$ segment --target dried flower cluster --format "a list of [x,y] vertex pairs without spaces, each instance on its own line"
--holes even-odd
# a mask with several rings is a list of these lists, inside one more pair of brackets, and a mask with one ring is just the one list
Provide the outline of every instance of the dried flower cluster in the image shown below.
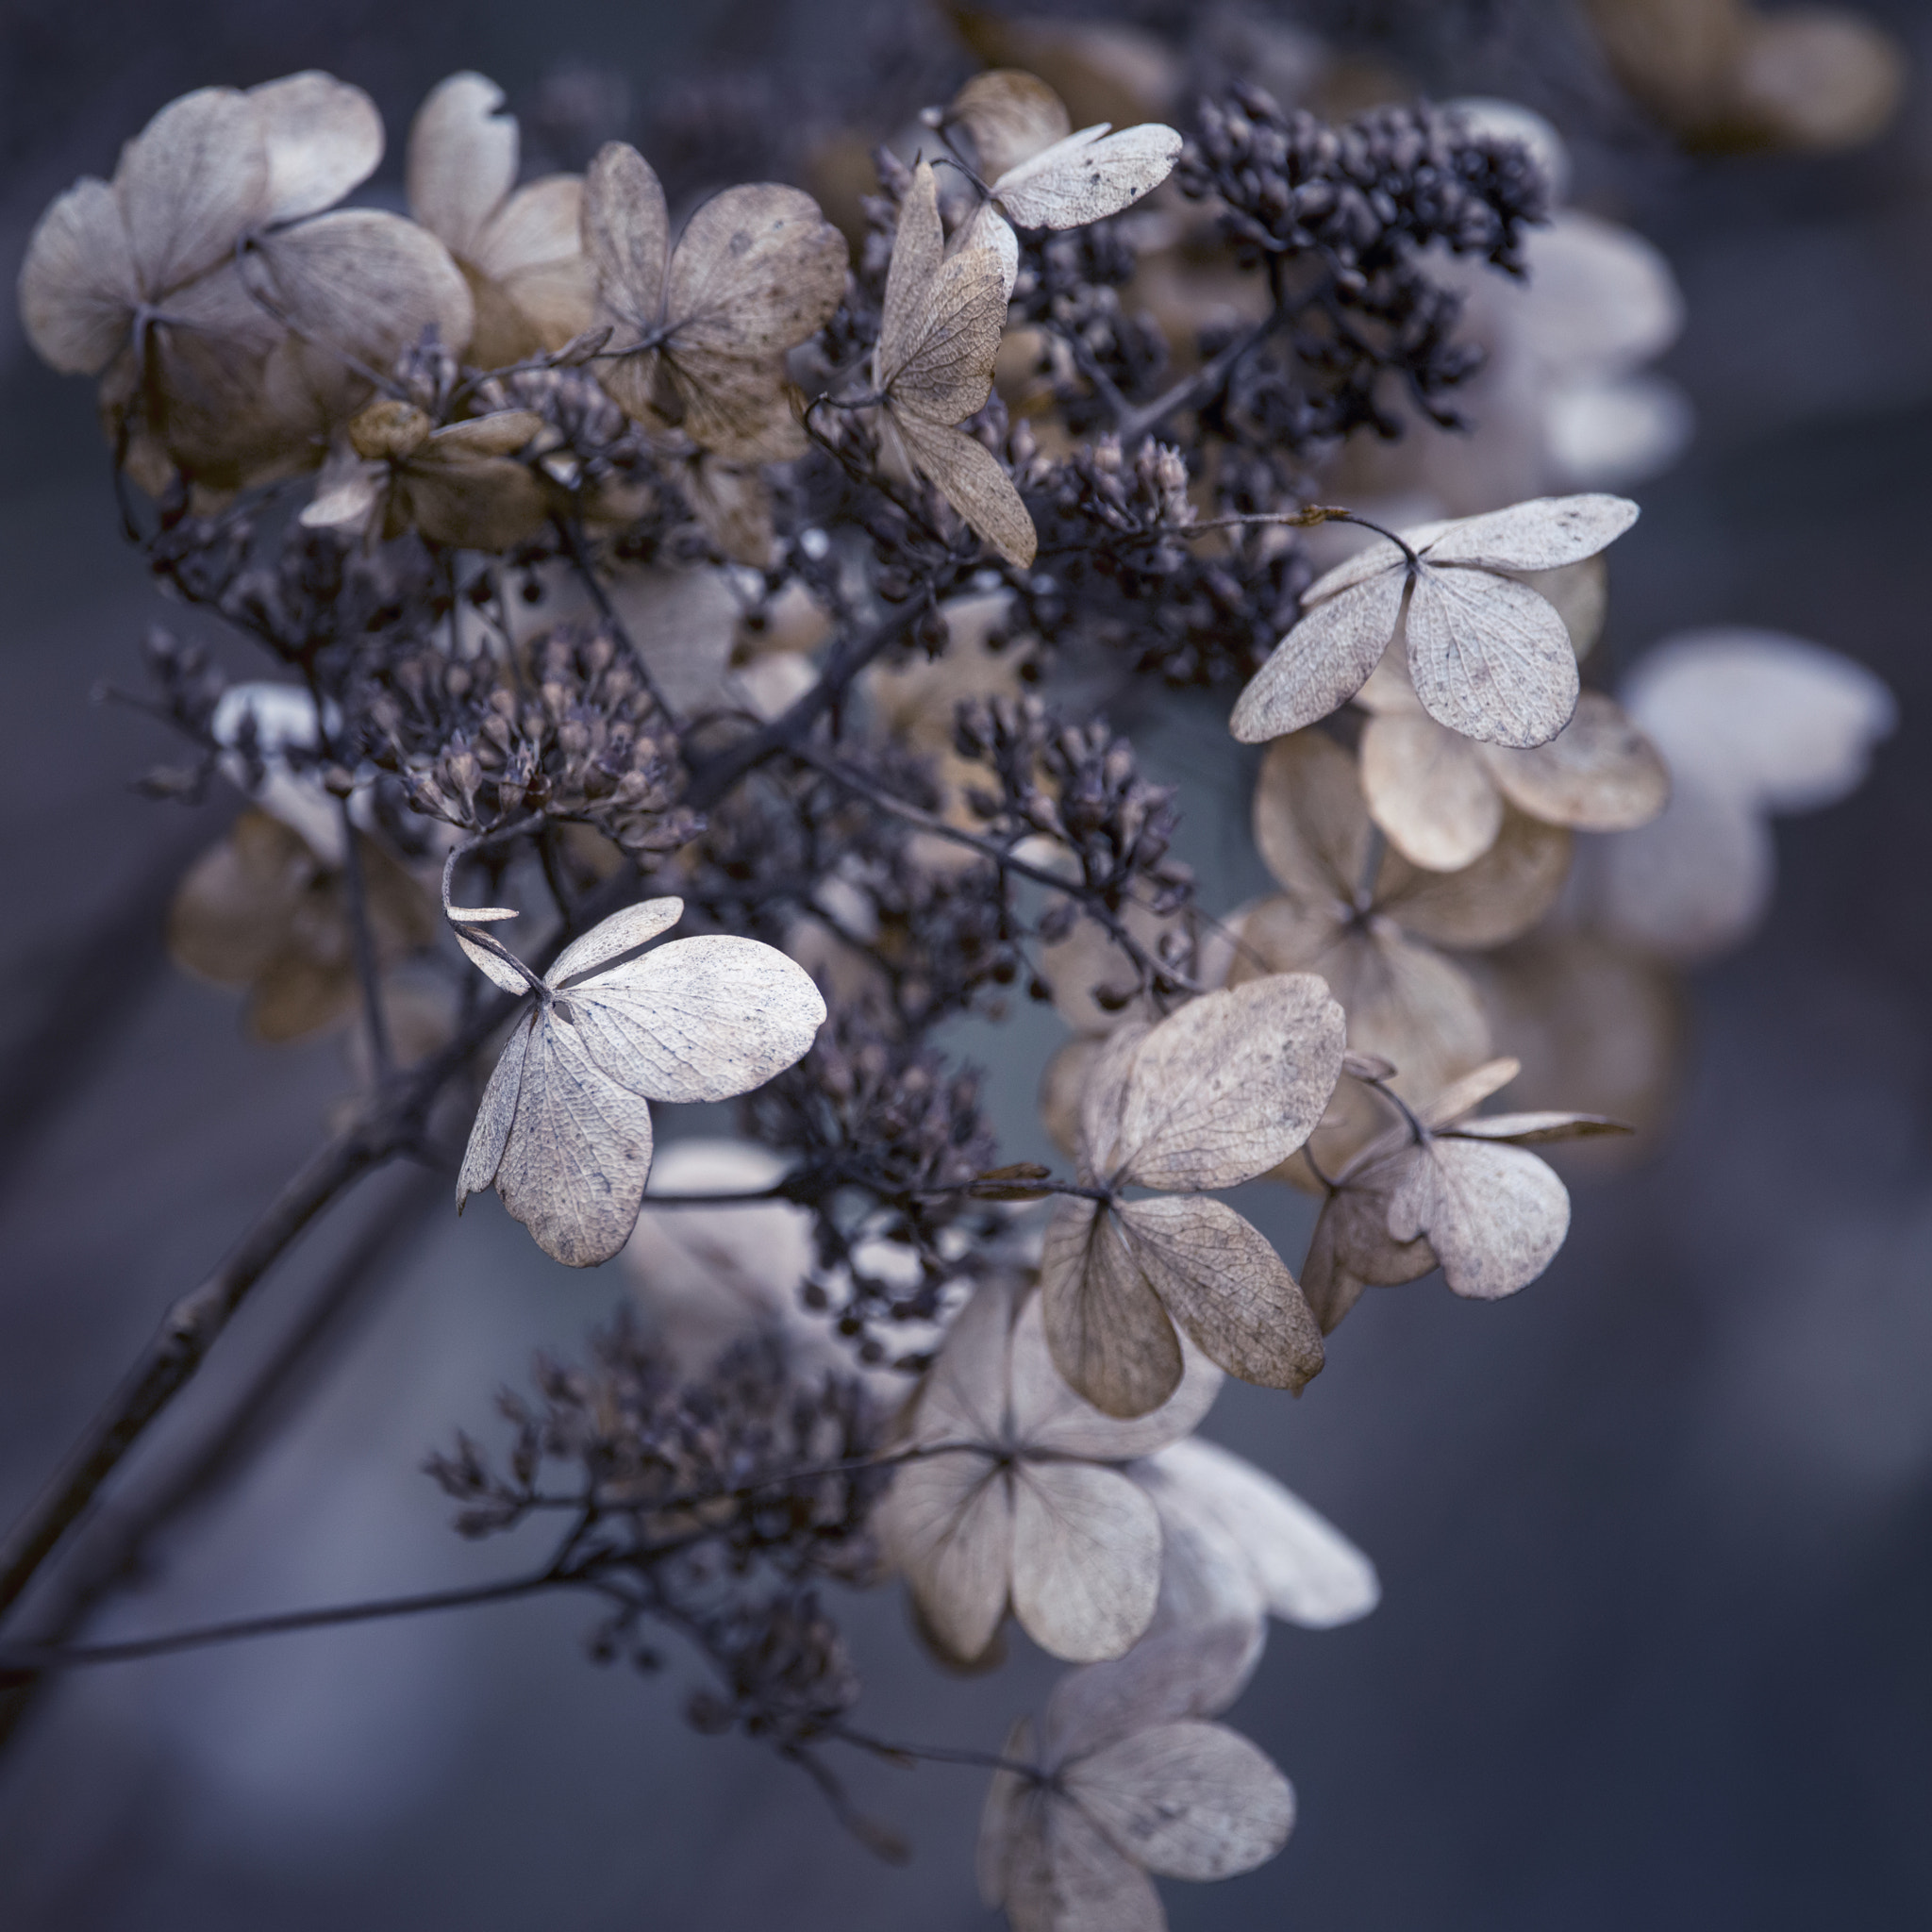
[[[596,1652],[656,1666],[651,1627],[683,1633],[715,1669],[691,1721],[760,1738],[806,1767],[867,1839],[823,1752],[886,1748],[854,1726],[860,1679],[819,1589],[904,1577],[925,1641],[953,1664],[993,1663],[1005,1620],[1076,1669],[988,1764],[981,1885],[1021,1932],[1125,1932],[1164,1923],[1148,1874],[1210,1880],[1272,1857],[1294,1820],[1281,1773],[1222,1723],[1274,1616],[1324,1627],[1374,1607],[1369,1560],[1272,1478],[1195,1436],[1224,1376],[1298,1391],[1359,1294],[1440,1271],[1459,1296],[1510,1296],[1551,1265],[1572,1206],[1541,1144],[1654,1125],[1669,1075],[1670,965],[1741,938],[1769,894],[1768,815],[1840,796],[1891,718],[1876,680],[1815,645],[1730,633],[1678,640],[1611,692],[1588,688],[1607,550],[1638,515],[1607,475],[1442,501],[1441,440],[1403,475],[1415,425],[1488,436],[1466,295],[1523,277],[1557,197],[1555,136],[1495,109],[1384,106],[1340,125],[1238,83],[1191,119],[1080,126],[1043,77],[996,66],[921,113],[845,235],[804,188],[760,180],[684,208],[636,147],[609,141],[576,175],[518,182],[518,130],[492,81],[458,74],[430,94],[408,141],[408,215],[337,206],[380,165],[384,133],[365,95],[322,75],[186,96],[46,212],[20,276],[28,335],[55,367],[92,375],[157,576],[266,649],[279,681],[229,685],[205,651],[153,642],[154,709],[193,750],[150,789],[195,795],[219,774],[248,805],[180,885],[170,937],[181,964],[248,994],[264,1039],[352,1022],[361,1087],[318,1208],[371,1163],[407,1150],[441,1161],[573,1267],[618,1257],[635,1307],[579,1371],[543,1363],[501,1471],[467,1440],[433,1468],[475,1536],[558,1511],[567,1532],[530,1587],[601,1597]],[[1218,689],[1255,773],[1253,842],[1278,892],[1218,907],[1176,850],[1186,800],[1105,717],[1181,685]],[[957,1063],[947,1024],[1001,1021],[1023,993],[1068,1024],[1039,1095],[1067,1170],[1000,1158],[990,1095],[1015,1083]],[[1318,1193],[1321,1219],[1298,1273],[1222,1193],[1269,1176]],[[741,1141],[691,1142],[652,1108],[738,1096]],[[1070,100],[1113,72],[1071,27],[1039,40]],[[1633,239],[1590,258],[1606,277],[1661,274]]]

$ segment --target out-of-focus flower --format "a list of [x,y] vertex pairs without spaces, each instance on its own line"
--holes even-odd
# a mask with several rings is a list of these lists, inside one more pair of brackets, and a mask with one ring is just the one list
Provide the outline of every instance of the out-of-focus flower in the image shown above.
[[1395,1090],[1413,1100],[1468,1072],[1489,1055],[1489,1027],[1471,980],[1438,946],[1481,952],[1526,932],[1554,903],[1569,869],[1571,833],[1506,808],[1498,836],[1482,858],[1456,874],[1420,870],[1391,848],[1369,874],[1375,836],[1353,760],[1334,741],[1310,730],[1275,742],[1264,760],[1255,797],[1255,837],[1262,858],[1285,891],[1242,917],[1228,980],[1237,985],[1262,973],[1307,972],[1321,974],[1347,1014],[1349,1046],[1393,1062]]
[[1244,1624],[1260,1636],[1270,1616],[1308,1628],[1331,1628],[1367,1615],[1380,1602],[1379,1583],[1372,1562],[1326,1521],[1270,1475],[1214,1443],[1191,1435],[1129,1466],[1128,1474],[1150,1494],[1160,1516],[1163,1538],[1161,1590],[1152,1629],[1206,1629],[1224,1623]]
[[1628,713],[1658,747],[1672,777],[1671,804],[1649,824],[1603,841],[1584,874],[1590,902],[1610,935],[1657,956],[1686,961],[1707,958],[1740,941],[1757,925],[1769,905],[1775,870],[1769,815],[1815,809],[1847,795],[1864,777],[1873,746],[1894,729],[1897,706],[1886,685],[1855,661],[1813,643],[1777,633],[1731,629],[1692,632],[1666,641],[1647,655],[1623,685]]
[[[238,818],[228,833],[195,862],[181,882],[168,915],[168,947],[177,965],[218,985],[247,988],[246,1025],[254,1037],[270,1042],[298,1039],[345,1018],[356,1007],[358,990],[351,905],[340,858],[332,864],[289,825],[263,809],[250,808]],[[374,841],[358,837],[369,926],[377,963],[383,967],[431,944],[437,932],[433,900],[425,890]]]
[[520,134],[515,117],[504,111],[504,91],[480,74],[459,72],[441,82],[427,95],[411,126],[407,158],[408,190],[411,215],[445,244],[468,283],[476,314],[466,358],[480,368],[500,368],[563,346],[591,325],[592,287],[580,239],[581,177],[558,173],[516,188]]
[[1861,144],[1882,133],[1896,112],[1908,75],[1905,54],[1891,35],[1857,14],[1837,8],[1799,7],[1761,14],[1745,0],[1589,0],[1587,12],[1609,63],[1628,91],[1690,147],[1727,149],[1768,147],[1827,151]]
[[411,528],[438,542],[485,550],[504,550],[530,538],[543,524],[548,510],[544,491],[528,465],[513,458],[544,431],[543,420],[532,411],[506,410],[437,427],[424,411],[406,402],[382,399],[361,411],[348,425],[349,446],[325,466],[313,498],[300,515],[305,525],[393,538]]
[[467,339],[473,315],[467,288],[440,242],[406,218],[376,210],[323,212],[372,172],[383,151],[380,124],[362,92],[311,72],[249,91],[204,89],[169,103],[125,149],[111,183],[86,178],[50,206],[34,233],[20,275],[20,304],[29,340],[56,369],[103,376],[102,409],[138,481],[158,490],[173,467],[217,490],[291,472],[322,459],[329,431],[367,391],[367,375],[432,328],[446,341]]

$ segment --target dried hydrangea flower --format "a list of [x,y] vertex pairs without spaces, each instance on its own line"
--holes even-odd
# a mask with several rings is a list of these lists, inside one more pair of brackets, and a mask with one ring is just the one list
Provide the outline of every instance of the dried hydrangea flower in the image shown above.
[[922,1455],[899,1469],[874,1521],[887,1557],[908,1578],[925,1628],[950,1657],[966,1664],[988,1651],[1008,1604],[1026,1634],[1051,1654],[1076,1662],[1121,1656],[1141,1636],[1154,1613],[1160,1585],[1162,1538],[1158,1513],[1142,1489],[1114,1466],[1174,1443],[1193,1428],[1214,1400],[1222,1375],[1198,1357],[1174,1394],[1154,1413],[1128,1423],[1096,1411],[1063,1383],[1049,1355],[1037,1294],[1022,1301],[1008,1283],[983,1285],[955,1321],[910,1411],[902,1445]]
[[1422,707],[1435,721],[1467,737],[1522,748],[1548,742],[1570,721],[1579,693],[1575,656],[1560,614],[1515,574],[1558,568],[1595,555],[1635,523],[1636,505],[1606,494],[1536,499],[1485,515],[1422,525],[1394,536],[1383,536],[1316,581],[1303,596],[1304,615],[1241,694],[1230,720],[1231,732],[1243,742],[1258,742],[1297,731],[1329,714],[1359,691],[1394,637],[1405,634],[1410,678]]
[[1408,1119],[1363,1150],[1337,1175],[1318,1223],[1304,1271],[1304,1290],[1328,1333],[1369,1285],[1394,1285],[1419,1278],[1440,1264],[1452,1291],[1466,1297],[1491,1300],[1513,1294],[1541,1274],[1560,1247],[1569,1225],[1569,1198],[1560,1177],[1526,1148],[1536,1143],[1627,1130],[1598,1116],[1555,1111],[1474,1116],[1474,1109],[1518,1074],[1518,1062],[1503,1058],[1479,1067],[1412,1109]]
[[1163,1534],[1161,1591],[1153,1628],[1200,1629],[1225,1623],[1246,1624],[1260,1636],[1270,1616],[1308,1628],[1330,1628],[1366,1616],[1380,1602],[1380,1584],[1370,1559],[1307,1504],[1264,1472],[1218,1445],[1191,1435],[1131,1465],[1127,1474],[1154,1499]]
[[983,174],[988,177],[988,196],[961,231],[961,247],[991,247],[1001,258],[1004,286],[1009,297],[1019,266],[1016,228],[1065,230],[1113,216],[1166,180],[1183,148],[1179,131],[1156,122],[1112,132],[1107,121],[1074,132],[1066,108],[1047,84],[1022,70],[995,69],[972,77],[954,99],[944,117],[971,132]]
[[[346,1018],[357,1006],[359,991],[350,904],[340,859],[332,865],[291,827],[265,810],[250,808],[189,869],[170,907],[166,940],[171,957],[185,970],[219,985],[247,988],[246,1026],[254,1037],[271,1043],[301,1038]],[[424,888],[374,841],[362,840],[358,848],[369,928],[378,964],[389,964],[433,942],[436,927],[433,901]]]
[[922,159],[899,208],[899,225],[888,273],[880,331],[873,364],[874,388],[913,471],[931,482],[979,536],[1010,563],[1024,567],[1033,562],[1038,536],[1009,475],[986,446],[956,426],[983,408],[991,391],[994,366],[1007,309],[1007,289],[998,255],[988,247],[970,247],[946,256],[933,168]]
[[327,465],[300,521],[308,527],[358,531],[390,540],[411,528],[439,542],[482,550],[503,550],[526,541],[544,525],[548,507],[543,490],[529,466],[513,458],[544,431],[543,418],[528,410],[506,410],[437,427],[424,411],[406,402],[382,399],[362,411],[349,424],[349,446]]
[[1873,746],[1893,730],[1898,708],[1887,686],[1854,660],[1812,643],[1778,633],[1728,629],[1687,633],[1654,649],[1624,682],[1629,714],[1654,739],[1670,771],[1673,795],[1664,813],[1641,828],[1603,842],[1589,878],[1596,912],[1611,934],[1652,954],[1685,961],[1707,958],[1744,939],[1761,919],[1770,902],[1775,863],[1767,815],[1814,809],[1843,797],[1863,778]]
[[1295,1799],[1288,1781],[1254,1743],[1207,1718],[1235,1696],[1252,1657],[1250,1632],[1238,1624],[1168,1633],[1147,1640],[1125,1657],[1068,1674],[1048,1704],[1036,1758],[1031,1722],[1017,1724],[1001,1755],[1014,1767],[995,1772],[983,1812],[977,1863],[982,1898],[1005,1910],[1014,1932],[1164,1932],[1167,1921],[1148,1874],[1208,1881],[1253,1869],[1279,1852],[1293,1826]]
[[248,92],[204,88],[168,104],[125,149],[111,184],[86,178],[48,208],[32,238],[20,275],[21,311],[30,341],[56,369],[103,375],[103,408],[131,440],[131,464],[142,483],[158,488],[171,465],[225,488],[319,461],[326,426],[363,367],[383,367],[430,327],[447,339],[468,337],[472,308],[460,276],[437,240],[400,216],[366,209],[322,213],[374,170],[382,151],[381,125],[362,92],[318,74],[303,74]]
[[480,928],[516,914],[505,908],[445,908],[462,950],[497,986],[535,997],[512,1028],[484,1093],[458,1181],[457,1204],[492,1185],[547,1254],[571,1266],[594,1266],[615,1255],[631,1236],[649,1174],[653,1142],[648,1101],[714,1101],[748,1092],[802,1058],[826,1013],[810,977],[781,953],[754,940],[726,935],[693,937],[629,958],[682,917],[682,900],[661,897],[626,908],[569,944],[541,978]]
[[[1108,1414],[1133,1418],[1156,1409],[1180,1383],[1183,1364],[1177,1323],[1210,1359],[1245,1380],[1298,1390],[1322,1366],[1319,1338],[1295,1279],[1264,1237],[1231,1208],[1202,1191],[1235,1186],[1272,1170],[1301,1145],[1321,1118],[1341,1066],[1343,1016],[1317,978],[1284,974],[1202,996],[1154,1027],[1132,1023],[1113,1035],[1090,1073],[1081,1108],[1079,1172],[1092,1196],[1062,1196],[1047,1229],[1041,1267],[1043,1316],[1054,1360],[1071,1386]],[[1151,1199],[1124,1199],[1128,1186],[1162,1190]]]
[[1469,1070],[1489,1055],[1489,1029],[1474,985],[1437,946],[1482,950],[1525,932],[1552,905],[1568,872],[1572,835],[1507,808],[1498,837],[1479,860],[1447,874],[1420,870],[1391,849],[1369,871],[1376,841],[1354,762],[1337,742],[1307,730],[1275,742],[1264,759],[1253,805],[1257,847],[1285,892],[1247,912],[1228,976],[1234,984],[1261,972],[1306,971],[1322,974],[1347,1013],[1349,1046],[1394,1063],[1396,1088],[1406,1095],[1426,1092]]
[[1597,691],[1582,691],[1570,722],[1548,743],[1524,749],[1481,742],[1449,730],[1426,715],[1402,673],[1385,660],[1357,698],[1372,714],[1359,741],[1360,780],[1370,815],[1404,858],[1427,870],[1454,873],[1473,863],[1493,845],[1503,827],[1506,805],[1546,824],[1592,832],[1626,831],[1654,820],[1669,799],[1670,776],[1655,746],[1612,699]]
[[720,457],[739,461],[783,460],[802,454],[808,442],[793,411],[784,356],[829,322],[844,295],[848,258],[845,242],[804,192],[769,182],[730,188],[699,206],[673,250],[663,190],[649,163],[633,147],[613,142],[599,151],[585,179],[581,233],[594,285],[594,321],[614,330],[598,374],[608,393],[637,421],[652,428],[680,427],[691,441]]
[[503,111],[505,93],[495,83],[475,73],[458,73],[440,83],[425,98],[411,125],[406,160],[409,213],[446,245],[468,283],[476,312],[467,358],[479,368],[500,368],[563,346],[591,325],[591,281],[580,242],[582,178],[558,173],[516,188],[520,142],[515,117]]

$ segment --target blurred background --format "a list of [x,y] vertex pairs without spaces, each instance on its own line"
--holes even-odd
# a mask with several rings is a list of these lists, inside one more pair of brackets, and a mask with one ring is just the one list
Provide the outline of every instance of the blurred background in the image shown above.
[[[1574,204],[1636,227],[1669,258],[1689,319],[1658,367],[1689,401],[1697,427],[1614,555],[1608,650],[1624,662],[1670,630],[1733,622],[1794,632],[1849,654],[1890,681],[1904,722],[1848,803],[1778,826],[1780,894],[1757,939],[1691,982],[1692,1042],[1674,1124],[1643,1165],[1575,1183],[1572,1240],[1542,1282],[1496,1307],[1456,1304],[1439,1280],[1369,1296],[1298,1404],[1234,1387],[1207,1429],[1292,1484],[1375,1558],[1386,1601],[1363,1624],[1317,1636],[1281,1628],[1235,1718],[1295,1779],[1302,1821],[1280,1859],[1228,1885],[1165,1889],[1174,1926],[1345,1928],[1878,1927],[1932,1924],[1932,1229],[1926,962],[1932,956],[1932,14],[1910,0],[1870,0],[1907,61],[1905,97],[1882,133],[1842,152],[1746,152],[1562,5],[1380,3],[1244,8],[1242,20],[1320,35],[1331,101],[1503,93],[1547,113],[1572,143]],[[862,1801],[909,1828],[916,1861],[888,1870],[836,1830],[804,1778],[743,1743],[698,1739],[679,1717],[689,1669],[644,1681],[585,1660],[585,1608],[546,1600],[76,1673],[32,1700],[0,1758],[0,1922],[22,1932],[336,1927],[973,1927],[976,1772],[858,1770]],[[270,1049],[242,1038],[237,998],[176,973],[160,944],[173,883],[238,807],[149,804],[127,782],[169,748],[137,713],[88,702],[97,678],[135,683],[139,638],[164,612],[118,526],[88,385],[52,376],[23,347],[9,304],[0,314],[0,566],[7,792],[0,1054],[0,1511],[21,1508],[154,1326],[309,1149],[349,1082],[338,1040]],[[88,1629],[103,1637],[508,1573],[522,1552],[458,1543],[419,1461],[462,1424],[490,1439],[491,1390],[611,1314],[623,1281],[553,1267],[488,1199],[456,1224],[441,1181],[395,1172],[374,1183],[258,1294],[34,1608],[46,1619],[101,1565],[129,1568]],[[575,166],[606,137],[637,138],[683,191],[802,163],[796,142],[850,118],[874,141],[971,70],[943,17],[913,6],[473,0],[441,7],[248,0],[9,0],[0,20],[0,259],[15,263],[40,208],[178,92],[323,66],[372,92],[391,129],[379,192],[395,194],[408,115],[444,73],[474,66],[505,85],[538,164]],[[912,1645],[894,1591],[848,1606],[874,1732],[991,1748],[1053,1672],[1028,1653],[990,1684],[940,1678]],[[1249,769],[1227,757],[1220,700],[1163,702],[1153,735],[1183,797],[1208,904],[1230,905],[1262,882],[1242,836]],[[958,1041],[994,1068],[1014,1158],[1035,1150],[1030,1087],[1055,1028],[1041,1015]],[[1241,1204],[1298,1256],[1310,1215],[1279,1191]],[[1666,40],[1674,0],[1622,11]],[[161,1506],[165,1527],[131,1547],[122,1525]],[[258,1413],[236,1400],[279,1360]]]

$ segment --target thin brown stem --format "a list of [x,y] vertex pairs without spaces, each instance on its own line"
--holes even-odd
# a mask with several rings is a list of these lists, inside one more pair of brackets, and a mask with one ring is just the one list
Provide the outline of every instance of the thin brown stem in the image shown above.
[[547,1567],[541,1572],[486,1584],[236,1620],[115,1642],[85,1645],[19,1646],[0,1650],[0,1678],[20,1674],[140,1659],[256,1638],[383,1620],[514,1599],[548,1589],[571,1587],[576,1579]]
[[352,941],[365,1025],[377,1086],[387,1080],[392,1069],[391,1047],[381,991],[380,974],[367,888],[366,867],[347,797],[340,801],[344,850],[343,874],[349,908]]

